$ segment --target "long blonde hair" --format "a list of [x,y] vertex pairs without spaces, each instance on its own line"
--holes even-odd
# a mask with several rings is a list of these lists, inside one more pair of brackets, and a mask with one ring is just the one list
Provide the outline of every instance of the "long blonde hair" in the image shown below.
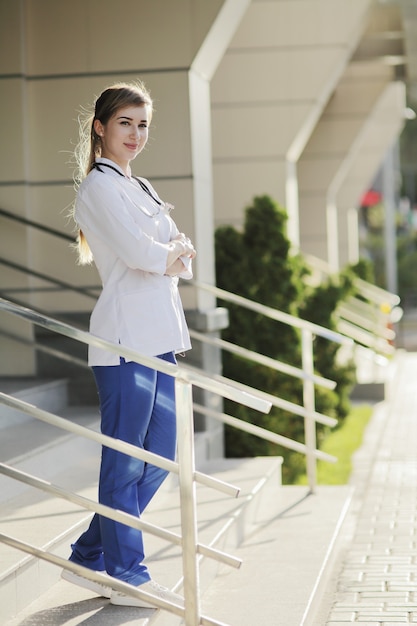
[[[74,152],[77,168],[74,178],[76,190],[92,169],[96,158],[101,156],[101,137],[95,132],[94,123],[97,118],[104,126],[121,108],[129,106],[141,106],[146,105],[152,116],[152,100],[149,93],[141,81],[133,83],[117,83],[104,90],[95,102],[94,111],[84,110],[79,117],[79,140]],[[79,229],[75,246],[78,253],[78,264],[91,264],[93,257],[86,239]]]

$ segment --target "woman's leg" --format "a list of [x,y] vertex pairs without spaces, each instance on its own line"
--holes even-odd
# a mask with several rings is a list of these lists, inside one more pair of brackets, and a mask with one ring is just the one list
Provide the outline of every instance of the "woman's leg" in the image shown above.
[[93,517],[89,527],[79,538],[75,543],[71,545],[72,553],[69,560],[88,568],[97,571],[104,571],[105,568],[101,536],[99,516],[96,513]]
[[[176,453],[176,420],[175,397],[175,378],[157,371],[157,379],[155,401],[150,422],[144,443],[144,449],[174,461]],[[142,513],[166,477],[168,472],[156,466],[146,463],[143,474],[137,486],[139,509]],[[173,353],[168,353],[158,357],[172,363],[177,363]]]
[[[120,439],[170,458],[175,455],[175,407],[173,379],[167,376],[161,376],[155,371],[133,362],[125,363],[122,359],[119,367],[93,368],[99,390],[103,433]],[[166,471],[103,446],[100,478],[99,499],[101,503],[130,513],[139,517],[141,513],[167,475]],[[100,516],[100,525],[106,570],[111,575],[136,585],[149,581],[150,577],[146,567],[142,562],[144,558],[142,532]]]

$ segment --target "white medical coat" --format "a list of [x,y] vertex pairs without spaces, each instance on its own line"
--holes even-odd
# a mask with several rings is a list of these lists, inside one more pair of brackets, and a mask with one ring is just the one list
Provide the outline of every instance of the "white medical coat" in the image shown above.
[[[83,181],[78,191],[75,208],[75,218],[89,244],[103,287],[90,319],[90,333],[115,343],[119,343],[148,356],[155,356],[172,351],[176,353],[190,349],[190,339],[178,290],[178,278],[165,275],[168,250],[166,244],[178,234],[178,229],[165,208],[160,208],[159,214],[152,218],[147,214],[155,214],[159,209],[158,205],[140,186],[138,182],[104,166],[101,172],[94,168]],[[119,356],[105,349],[89,346],[89,365],[119,365]],[[115,163],[107,159],[99,158],[96,163],[107,163],[123,173]],[[180,276],[184,278],[192,278],[191,270],[187,269]],[[142,178],[155,197],[159,199],[149,182]]]

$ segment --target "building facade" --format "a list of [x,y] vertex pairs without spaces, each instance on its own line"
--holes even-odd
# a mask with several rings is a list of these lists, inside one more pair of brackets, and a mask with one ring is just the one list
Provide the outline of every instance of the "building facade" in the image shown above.
[[[147,150],[135,161],[135,172],[152,180],[162,196],[175,205],[175,218],[180,228],[191,235],[198,251],[194,274],[200,282],[215,283],[213,239],[216,226],[228,223],[240,228],[246,207],[256,195],[269,194],[289,211],[288,235],[295,248],[326,261],[335,270],[358,255],[357,204],[404,124],[406,88],[414,89],[417,10],[412,0],[81,0],[0,0],[0,121],[2,142],[0,148],[0,209],[71,235],[75,231],[68,216],[74,197],[72,152],[77,141],[77,116],[109,83],[143,79],[156,104]],[[90,312],[92,299],[67,290],[51,290],[42,275],[83,287],[99,284],[95,268],[80,268],[68,243],[4,216],[0,218],[1,257],[9,262],[1,267],[1,291],[6,297],[19,296],[31,307],[54,314]],[[204,332],[217,333],[228,321],[210,293],[184,286],[182,296],[191,325]],[[36,365],[33,347],[2,338],[1,375],[35,375]],[[3,314],[1,327],[30,341],[34,329]],[[201,346],[193,354],[196,362],[215,371],[220,367],[214,350]],[[22,273],[20,266],[28,268],[33,274]]]

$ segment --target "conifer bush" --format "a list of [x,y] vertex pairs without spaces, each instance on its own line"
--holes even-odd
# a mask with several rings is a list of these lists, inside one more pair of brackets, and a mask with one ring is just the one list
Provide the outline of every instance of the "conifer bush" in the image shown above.
[[[329,328],[333,327],[333,315],[338,303],[353,291],[353,283],[351,271],[314,289],[303,280],[309,272],[303,258],[290,252],[290,243],[285,234],[287,216],[285,210],[268,196],[254,197],[252,205],[246,208],[244,226],[241,232],[230,226],[223,226],[217,229],[215,236],[217,285],[223,289],[287,313],[298,316]],[[219,305],[229,309],[229,327],[223,331],[223,339],[291,365],[301,367],[301,344],[299,332],[291,326],[270,319],[242,307],[220,300]],[[348,396],[354,381],[353,364],[338,365],[336,358],[338,345],[316,337],[314,350],[316,372],[338,382],[335,392],[316,387],[316,410],[343,419],[348,412]],[[223,351],[223,372],[225,376],[298,404],[302,405],[302,384],[300,380]],[[306,469],[303,456],[233,428],[225,426],[226,456],[233,457],[280,455],[284,456],[283,479],[289,484]],[[304,419],[274,407],[266,415],[226,400],[225,411],[231,415],[304,443]],[[324,434],[324,427],[317,425],[318,442]]]

